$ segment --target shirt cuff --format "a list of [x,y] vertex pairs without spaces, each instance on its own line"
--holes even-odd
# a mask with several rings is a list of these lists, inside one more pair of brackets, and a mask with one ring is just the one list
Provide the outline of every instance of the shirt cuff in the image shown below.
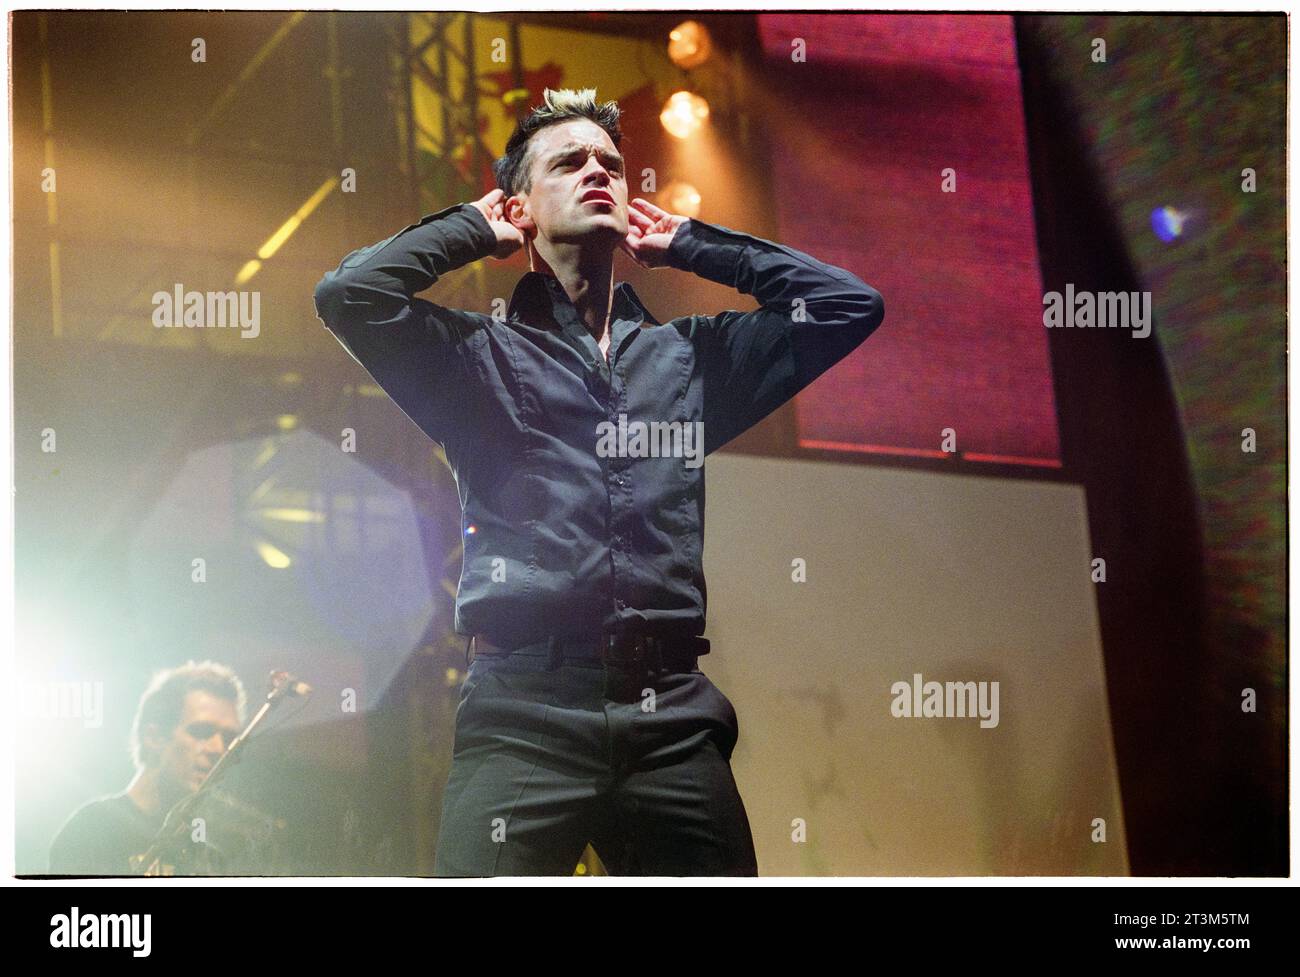
[[740,263],[747,249],[755,245],[756,239],[749,235],[696,219],[689,219],[677,229],[666,255],[667,263],[672,267],[690,272],[712,281],[734,287],[738,277]]
[[470,219],[470,223],[474,225],[475,235],[475,243],[484,254],[490,254],[495,251],[497,243],[496,234],[480,210],[471,203],[460,204],[458,209]]
[[679,225],[675,232],[666,254],[666,261],[669,266],[682,270],[690,270],[690,263],[699,247],[699,242],[694,233],[697,222],[693,219],[687,219],[683,224]]

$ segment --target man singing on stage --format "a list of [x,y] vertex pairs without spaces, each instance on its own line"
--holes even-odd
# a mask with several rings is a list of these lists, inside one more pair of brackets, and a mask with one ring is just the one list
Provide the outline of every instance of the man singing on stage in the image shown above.
[[[498,188],[476,202],[452,206],[347,257],[315,287],[316,310],[324,323],[411,419],[444,448],[460,489],[464,551],[454,629],[469,638],[474,656],[461,691],[435,864],[438,876],[570,875],[589,841],[613,875],[757,875],[752,832],[728,762],[740,732],[733,704],[696,666],[707,651],[702,553],[705,498],[702,459],[786,402],[863,342],[884,318],[881,295],[856,277],[793,249],[629,199],[617,105],[588,91],[554,90],[518,125],[496,167]],[[618,248],[643,267],[686,271],[756,297],[760,309],[656,321],[629,285],[613,281]],[[487,256],[506,257],[526,247],[531,270],[520,279],[504,312],[451,310],[415,296],[453,269]]]

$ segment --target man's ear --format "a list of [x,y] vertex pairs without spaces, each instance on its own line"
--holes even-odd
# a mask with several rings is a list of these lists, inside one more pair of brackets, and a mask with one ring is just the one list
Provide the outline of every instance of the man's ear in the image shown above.
[[536,235],[536,226],[533,220],[526,195],[515,194],[507,199],[504,206],[504,213],[507,220],[514,226],[524,233],[526,239],[530,240]]

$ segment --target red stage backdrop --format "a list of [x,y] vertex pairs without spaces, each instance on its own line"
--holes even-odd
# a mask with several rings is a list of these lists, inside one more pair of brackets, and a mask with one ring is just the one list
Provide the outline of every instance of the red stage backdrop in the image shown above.
[[[767,66],[763,94],[773,145],[773,178],[782,241],[849,269],[883,292],[887,316],[879,333],[796,401],[800,446],[854,452],[949,457],[940,450],[943,429],[955,429],[957,451],[968,461],[1059,467],[1059,446],[1029,182],[1025,129],[1012,21],[1009,16],[823,15],[801,13],[758,16]],[[956,192],[943,192],[945,171],[950,169]],[[799,38],[807,60],[798,62]]]

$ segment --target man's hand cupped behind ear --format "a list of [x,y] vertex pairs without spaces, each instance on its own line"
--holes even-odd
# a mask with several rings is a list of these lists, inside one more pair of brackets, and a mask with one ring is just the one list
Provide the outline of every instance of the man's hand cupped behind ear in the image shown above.
[[661,267],[667,265],[667,253],[677,229],[689,218],[669,213],[641,198],[633,198],[628,207],[629,227],[627,236],[620,246],[637,264],[647,268]]
[[479,200],[473,202],[473,206],[481,212],[496,235],[497,243],[493,256],[499,259],[508,258],[527,244],[524,233],[506,218],[504,208],[505,194],[502,189],[496,188]]

